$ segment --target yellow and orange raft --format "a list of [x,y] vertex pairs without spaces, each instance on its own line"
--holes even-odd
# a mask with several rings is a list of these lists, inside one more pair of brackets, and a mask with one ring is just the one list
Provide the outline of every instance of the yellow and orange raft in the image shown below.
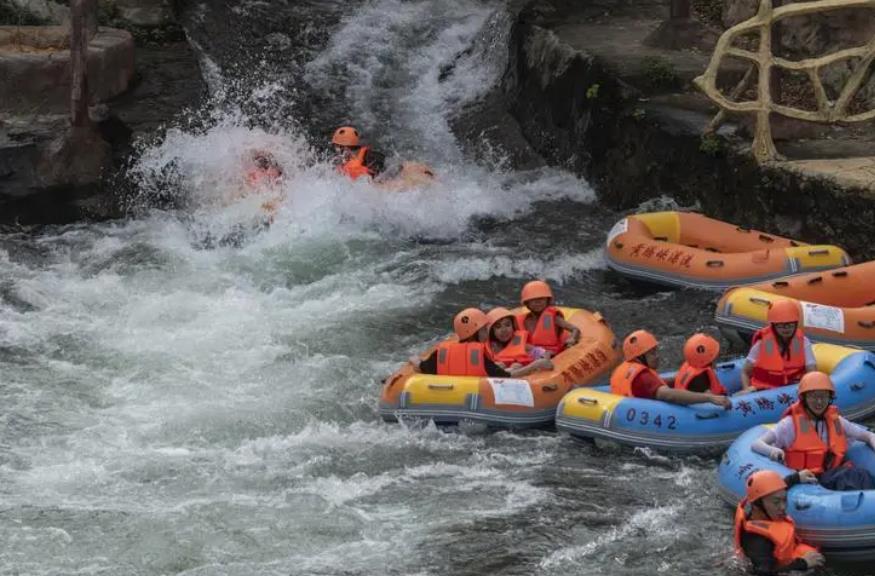
[[[554,370],[535,373],[521,379],[441,376],[415,373],[409,364],[388,378],[383,385],[379,406],[380,413],[384,421],[431,420],[440,425],[454,425],[463,422],[476,422],[499,428],[520,428],[553,426],[556,408],[562,397],[574,387],[591,384],[611,371],[620,359],[619,345],[613,332],[599,313],[580,309],[560,307],[566,320],[581,330],[580,342],[553,357]],[[422,356],[427,358],[433,348]],[[523,312],[520,308],[513,313]]]
[[799,273],[829,269],[849,264],[850,260],[843,249],[829,245],[809,245],[796,241],[740,227],[694,213],[668,211],[628,216],[615,224],[608,235],[605,256],[609,267],[621,273],[637,279],[677,286],[721,290],[732,286],[745,285]]
[[875,260],[865,263],[824,272],[807,274],[731,290],[724,294],[717,306],[716,319],[722,330],[730,340],[742,343],[746,340],[746,335],[766,325],[767,310],[772,302],[787,299],[797,301],[801,309],[804,330],[807,336],[814,340],[875,350]]

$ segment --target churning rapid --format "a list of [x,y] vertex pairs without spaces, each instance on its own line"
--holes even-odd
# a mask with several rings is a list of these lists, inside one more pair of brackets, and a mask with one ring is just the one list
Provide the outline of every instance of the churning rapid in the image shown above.
[[[457,141],[452,123],[500,82],[506,62],[510,15],[503,3],[468,0],[378,0],[351,7],[349,2],[253,2],[232,6],[183,5],[186,26],[212,90],[211,104],[191,117],[169,118],[166,138],[145,146],[127,176],[135,186],[129,220],[0,234],[0,415],[0,572],[11,574],[359,575],[732,573],[729,512],[717,500],[713,461],[605,449],[548,432],[468,434],[380,423],[376,408],[380,380],[411,355],[448,332],[452,315],[462,307],[513,304],[523,282],[536,276],[551,280],[560,302],[600,310],[620,335],[643,325],[663,336],[668,350],[678,351],[685,336],[710,324],[710,294],[641,291],[605,272],[601,255],[603,236],[616,216],[598,206],[587,184],[556,168],[513,169],[496,143]],[[368,183],[350,183],[335,173],[320,153],[331,126],[352,121],[395,159],[415,158],[436,167],[438,185],[404,194],[386,194]],[[284,168],[283,201],[270,227],[259,224],[259,199],[239,197],[242,158],[252,149],[269,149]],[[234,50],[253,30],[271,46]]]

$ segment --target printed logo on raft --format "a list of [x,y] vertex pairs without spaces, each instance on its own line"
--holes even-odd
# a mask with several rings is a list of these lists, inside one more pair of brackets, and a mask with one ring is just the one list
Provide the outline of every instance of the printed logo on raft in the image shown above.
[[608,357],[600,348],[593,352],[589,352],[585,355],[573,363],[563,375],[564,384],[572,384],[584,381],[589,375],[598,370],[609,361]]
[[639,243],[631,250],[630,257],[641,257],[647,259],[653,259],[679,267],[690,268],[695,256],[695,255],[680,249],[673,249],[662,247],[658,245],[646,243]]

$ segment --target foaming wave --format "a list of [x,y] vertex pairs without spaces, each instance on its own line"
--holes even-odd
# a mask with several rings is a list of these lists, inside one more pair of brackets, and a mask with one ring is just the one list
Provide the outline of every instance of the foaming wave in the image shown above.
[[583,271],[605,268],[601,248],[582,253],[567,253],[548,259],[531,257],[521,258],[509,254],[484,257],[471,257],[436,263],[433,274],[443,283],[450,284],[473,280],[485,281],[497,276],[509,278],[541,278],[555,281],[561,283]]

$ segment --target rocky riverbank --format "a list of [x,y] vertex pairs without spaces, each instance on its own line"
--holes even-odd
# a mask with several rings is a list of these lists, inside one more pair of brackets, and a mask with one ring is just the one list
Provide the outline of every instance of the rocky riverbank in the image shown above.
[[[701,136],[716,110],[706,98],[692,89],[692,79],[703,72],[711,55],[702,45],[675,51],[651,46],[647,40],[667,17],[666,3],[646,0],[631,6],[623,2],[604,0],[581,7],[576,2],[539,0],[529,3],[520,13],[512,34],[511,55],[505,86],[511,109],[528,141],[551,163],[564,165],[585,177],[594,185],[602,201],[614,208],[629,209],[652,197],[668,196],[718,218],[816,242],[841,243],[859,260],[875,255],[871,240],[871,222],[875,221],[875,180],[842,177],[843,164],[808,163],[805,159],[873,155],[875,136],[869,130],[832,128],[777,121],[774,130],[780,151],[792,161],[765,167],[756,165],[750,154],[750,139],[743,118],[726,125],[714,137]],[[730,87],[743,75],[743,69],[729,69],[724,81]],[[718,30],[702,25],[715,38]]]

